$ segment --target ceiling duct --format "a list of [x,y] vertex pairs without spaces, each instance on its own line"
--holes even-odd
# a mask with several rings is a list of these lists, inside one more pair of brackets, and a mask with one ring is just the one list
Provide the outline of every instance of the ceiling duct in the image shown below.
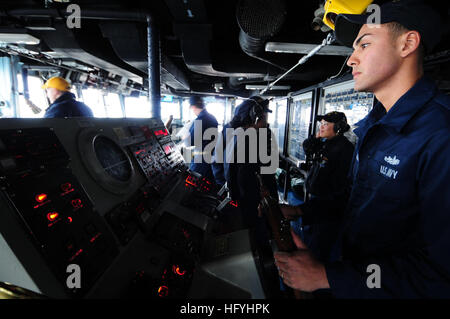
[[[212,26],[208,24],[176,24],[174,27],[174,32],[179,38],[185,64],[192,71],[200,74],[221,77],[227,77],[231,76],[240,77],[249,77],[264,76],[265,72],[264,73],[254,69],[250,70],[248,65],[238,70],[224,70],[220,68],[213,64],[213,57],[211,56]],[[231,58],[235,61],[242,61],[238,58],[228,56],[225,61],[228,62]]]
[[277,34],[281,29],[286,19],[287,12],[284,0],[239,0],[236,10],[236,17],[240,29],[239,38],[240,45],[243,51],[250,56],[263,61],[284,70],[287,69],[272,61],[264,51],[265,42]]
[[[106,21],[100,23],[99,26],[104,37],[108,38],[116,54],[128,64],[145,73],[148,73],[148,61],[146,45],[145,41],[142,41],[143,36],[135,23],[131,22],[121,22],[119,28],[117,23]],[[190,88],[187,76],[166,56],[161,53],[161,82],[177,90],[189,90]]]
[[90,34],[75,32],[66,28],[64,24],[59,23],[54,26],[56,26],[56,31],[41,31],[39,34],[51,50],[62,54],[67,57],[75,59],[107,71],[130,79],[138,83],[142,84],[142,73],[140,72],[130,71],[131,67],[125,63],[115,55],[110,45],[100,50],[103,54],[101,58],[98,57],[98,51],[107,43],[100,43],[97,38],[93,38],[94,33],[92,31]]

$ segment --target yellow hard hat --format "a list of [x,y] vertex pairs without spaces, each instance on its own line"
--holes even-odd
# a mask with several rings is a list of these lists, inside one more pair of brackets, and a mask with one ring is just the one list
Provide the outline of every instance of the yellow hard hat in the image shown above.
[[335,31],[335,20],[338,14],[360,14],[364,12],[367,8],[374,0],[327,0],[324,6],[325,13],[323,18],[323,22],[329,27]]
[[42,89],[53,88],[57,89],[61,91],[70,91],[70,83],[63,78],[59,77],[53,77],[49,79],[48,79],[44,85],[43,84]]

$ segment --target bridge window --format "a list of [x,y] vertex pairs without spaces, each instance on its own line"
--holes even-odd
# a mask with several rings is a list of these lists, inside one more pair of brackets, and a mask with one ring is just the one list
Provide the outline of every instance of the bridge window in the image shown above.
[[107,93],[109,94],[104,95],[104,100],[107,117],[112,118],[122,118],[123,116],[122,107],[121,107],[119,95],[115,93]]
[[189,99],[183,99],[182,106],[182,110],[183,116],[182,121],[185,122],[191,121],[195,119],[196,118],[192,111],[190,109]]
[[225,118],[225,105],[224,101],[220,101],[216,100],[209,103],[207,103],[206,107],[208,112],[214,116],[219,124],[219,126],[222,126],[224,122]]
[[84,102],[92,111],[95,117],[107,117],[107,114],[103,99],[103,97],[100,90],[89,88],[87,89],[83,90],[83,98]]
[[125,111],[126,117],[133,118],[150,118],[151,116],[151,107],[147,96],[131,97],[131,96],[125,98]]
[[[24,94],[22,74],[17,74],[17,88],[19,93],[18,100],[18,117],[25,118],[41,118],[45,115],[45,111],[49,106],[45,91],[45,90],[41,88],[43,81],[39,77],[35,76],[27,76],[28,81],[29,99],[31,102],[41,110],[39,113],[34,113],[32,109],[26,102]],[[39,110],[35,109],[36,112]]]
[[161,118],[164,123],[169,119],[170,115],[173,115],[173,119],[181,119],[180,105],[177,99],[172,102],[161,102]]
[[83,100],[86,105],[93,111],[94,117],[105,118],[122,118],[123,114],[119,96],[115,93],[106,93],[97,89],[89,88],[82,91]]

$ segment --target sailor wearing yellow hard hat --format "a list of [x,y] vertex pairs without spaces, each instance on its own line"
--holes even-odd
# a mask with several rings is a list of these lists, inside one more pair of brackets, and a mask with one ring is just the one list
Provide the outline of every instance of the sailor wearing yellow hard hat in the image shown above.
[[[46,110],[44,118],[53,118],[76,117],[93,117],[92,110],[82,102],[76,101],[74,94],[70,92],[71,86],[68,81],[61,77],[52,77],[46,81],[44,85],[41,88],[46,90],[46,94],[50,102],[50,106]],[[35,113],[38,109],[30,100],[28,103]]]
[[70,91],[71,87],[70,83],[68,81],[61,77],[53,77],[49,79],[48,79],[45,84],[41,86],[42,89],[53,88],[54,88],[60,91],[64,91],[66,92]]

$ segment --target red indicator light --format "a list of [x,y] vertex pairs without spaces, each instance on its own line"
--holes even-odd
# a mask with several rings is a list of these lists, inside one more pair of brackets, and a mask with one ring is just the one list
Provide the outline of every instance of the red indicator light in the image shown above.
[[190,237],[190,236],[189,232],[184,229],[182,229],[183,234],[186,239],[189,239]]
[[158,296],[161,297],[167,297],[169,293],[169,290],[167,286],[160,286],[157,291],[158,292]]
[[187,181],[185,182],[195,187],[197,187],[197,185],[191,180],[194,179],[190,176],[188,176],[185,181]]
[[69,223],[72,223],[73,220],[72,217],[69,217],[67,218]]
[[172,149],[170,145],[165,145],[164,147],[164,151],[166,155],[172,152]]
[[186,271],[186,270],[181,271],[179,266],[177,265],[173,265],[172,269],[174,273],[180,276],[181,276],[185,275]]
[[75,208],[79,208],[83,207],[83,205],[81,199],[75,199],[71,201],[71,205]]
[[61,189],[65,192],[67,192],[71,190],[72,188],[72,187],[71,183],[65,183],[61,185]]
[[93,243],[101,234],[102,233],[97,233],[95,236],[90,239],[90,242]]
[[38,194],[38,196],[37,194],[35,198],[36,200],[36,201],[40,203],[46,200],[47,198],[47,194]]
[[230,201],[230,204],[235,207],[238,207],[238,203],[234,201]]
[[59,214],[56,212],[51,212],[47,214],[47,219],[50,221],[54,221],[58,218]]
[[168,134],[168,132],[164,129],[163,131],[162,129],[160,130],[154,131],[155,136],[162,136],[160,135],[164,136],[167,136]]
[[69,260],[70,261],[72,261],[83,252],[83,249],[79,249]]

